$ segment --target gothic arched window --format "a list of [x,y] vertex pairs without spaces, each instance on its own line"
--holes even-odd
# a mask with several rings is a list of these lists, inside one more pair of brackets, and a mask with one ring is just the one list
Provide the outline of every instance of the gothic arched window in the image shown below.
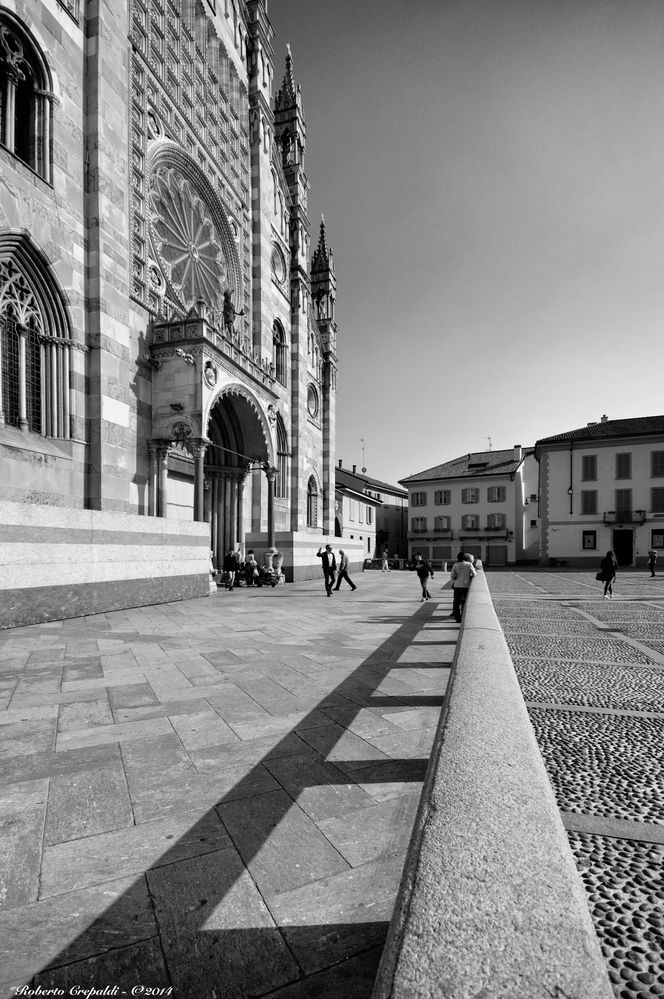
[[309,479],[307,489],[307,527],[318,528],[318,488],[314,477],[312,475]]
[[56,288],[52,286],[47,264],[32,248],[26,237],[6,234],[0,237],[0,367],[2,374],[0,382],[0,425],[7,425],[46,436],[66,438],[71,437],[70,398],[70,337],[65,312]]
[[275,485],[275,496],[279,498],[286,498],[288,495],[288,461],[289,457],[287,437],[285,427],[281,415],[278,413],[276,426],[277,446],[277,473]]
[[274,362],[276,379],[283,385],[287,385],[287,347],[285,334],[283,328],[279,322],[275,320],[273,327]]
[[48,182],[51,183],[51,129],[53,97],[50,74],[46,63],[39,49],[26,29],[9,12],[1,11],[0,16],[0,140],[3,146]]

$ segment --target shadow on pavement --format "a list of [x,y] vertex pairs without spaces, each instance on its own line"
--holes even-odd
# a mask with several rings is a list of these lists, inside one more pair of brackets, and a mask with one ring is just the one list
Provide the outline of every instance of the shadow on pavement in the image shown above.
[[[443,695],[390,696],[376,691],[393,665],[402,670],[437,668],[431,663],[396,663],[434,613],[434,604],[422,606],[409,618],[377,619],[400,622],[400,626],[298,724],[267,750],[240,781],[141,873],[135,867],[125,879],[128,883],[108,909],[81,932],[34,976],[31,985],[54,989],[117,987],[136,996],[136,986],[170,989],[180,999],[274,996],[283,999],[312,999],[325,996],[358,999],[369,995],[390,918],[404,860],[404,843],[351,867],[312,821],[318,802],[323,809],[331,793],[340,799],[339,821],[343,821],[344,802],[361,793],[360,786],[423,781],[429,757],[356,759],[343,747],[347,731],[331,718],[323,725],[316,713],[344,693],[352,699],[342,702],[344,727],[364,708],[441,707]],[[80,892],[83,885],[97,884],[97,893],[122,872],[108,874],[105,857],[93,856],[94,844],[77,841],[80,869],[88,869],[87,880],[73,869],[71,887],[61,884],[52,893],[53,912],[68,891]],[[388,806],[400,809],[407,798],[399,798]],[[367,665],[377,670],[367,677]]]

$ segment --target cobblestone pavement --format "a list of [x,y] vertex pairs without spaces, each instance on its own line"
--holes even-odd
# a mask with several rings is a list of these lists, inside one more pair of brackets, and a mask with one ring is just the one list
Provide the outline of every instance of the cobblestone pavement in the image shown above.
[[623,999],[648,999],[664,995],[664,577],[651,578],[646,572],[619,572],[614,599],[602,600],[602,584],[595,582],[593,572],[486,572],[490,590],[511,654],[579,871],[585,883],[589,905],[616,994]]
[[180,999],[262,996],[296,999],[369,997],[393,905],[459,630],[450,620],[451,592],[435,585],[433,602],[420,605],[419,582],[411,573],[358,575],[358,592],[343,590],[327,600],[321,579],[274,589],[221,591],[214,597],[15,629],[0,635],[0,996],[25,983],[76,994],[74,987],[169,988]]

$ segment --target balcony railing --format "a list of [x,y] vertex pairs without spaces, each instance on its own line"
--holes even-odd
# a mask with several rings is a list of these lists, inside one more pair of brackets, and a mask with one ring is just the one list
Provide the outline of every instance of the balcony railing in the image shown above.
[[647,511],[643,510],[618,510],[616,511],[605,511],[603,514],[603,521],[605,525],[618,524],[643,524],[647,521],[648,517]]
[[261,384],[271,387],[275,384],[275,366],[269,358],[262,357],[259,349],[254,345],[249,337],[238,333],[230,333],[223,327],[215,326],[206,318],[198,316],[176,321],[155,323],[152,328],[151,353],[159,360],[159,350],[164,344],[183,343],[204,340],[216,347],[220,354]]

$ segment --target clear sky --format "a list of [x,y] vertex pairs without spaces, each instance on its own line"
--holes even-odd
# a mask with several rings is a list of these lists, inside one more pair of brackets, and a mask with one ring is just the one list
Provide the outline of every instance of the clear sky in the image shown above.
[[281,85],[286,42],[290,42],[307,124],[305,168],[311,187],[309,203],[314,246],[322,211],[337,270],[340,372],[337,399],[337,457],[361,467],[363,437],[368,473],[390,482],[470,451],[505,448],[582,426],[607,414],[611,419],[664,413],[661,370],[664,317],[664,1],[656,0],[270,0],[269,15],[275,31],[276,89]]

